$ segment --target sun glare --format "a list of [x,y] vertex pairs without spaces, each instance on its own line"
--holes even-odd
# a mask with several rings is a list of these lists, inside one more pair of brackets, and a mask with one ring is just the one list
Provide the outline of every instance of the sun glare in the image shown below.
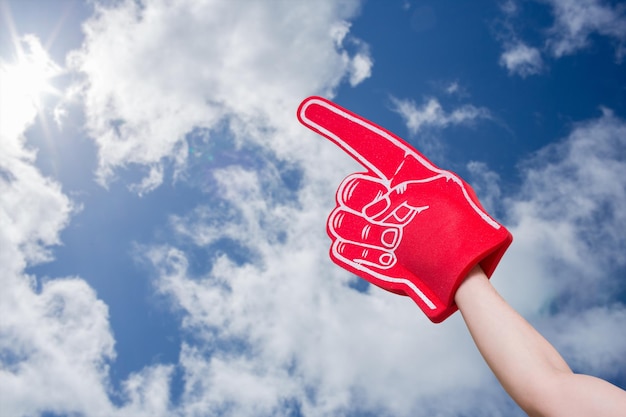
[[58,92],[51,83],[52,79],[61,73],[61,67],[52,61],[38,39],[34,36],[30,35],[26,35],[21,39],[17,48],[17,57],[14,63],[2,64],[3,92],[7,96],[4,100],[22,102],[20,101],[27,100],[39,110],[41,105],[41,99],[44,94],[58,94]]
[[14,136],[20,132],[35,119],[37,115],[43,116],[44,102],[44,95],[62,95],[51,83],[53,79],[62,73],[62,68],[51,59],[37,37],[33,35],[27,35],[15,40],[15,57],[13,61],[7,62],[0,59],[0,134]]

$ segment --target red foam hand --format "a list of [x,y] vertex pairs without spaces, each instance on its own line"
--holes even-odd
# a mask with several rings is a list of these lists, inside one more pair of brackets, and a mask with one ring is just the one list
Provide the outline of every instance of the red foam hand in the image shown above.
[[335,143],[368,170],[348,176],[340,185],[336,195],[337,205],[328,218],[327,231],[332,240],[330,255],[335,263],[385,290],[411,297],[432,322],[441,322],[456,311],[454,294],[466,275],[478,263],[489,277],[512,241],[512,235],[484,211],[470,186],[454,173],[440,169],[404,141],[390,132],[321,97],[310,97],[303,101],[298,110],[298,117],[301,123]]

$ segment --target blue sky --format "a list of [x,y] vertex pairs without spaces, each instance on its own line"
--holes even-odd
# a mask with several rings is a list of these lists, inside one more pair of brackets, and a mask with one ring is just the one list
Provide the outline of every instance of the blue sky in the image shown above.
[[294,113],[302,98],[321,94],[400,135],[441,166],[459,173],[473,185],[485,206],[514,234],[514,242],[492,279],[499,291],[559,349],[574,370],[603,377],[626,389],[626,113],[626,8],[622,2],[593,0],[491,1],[319,1],[315,2],[0,0],[0,312],[0,414],[10,416],[517,416],[524,415],[503,392],[477,352],[458,314],[434,326],[411,301],[367,285],[330,262],[325,224],[339,181],[359,168],[347,155],[298,124]]

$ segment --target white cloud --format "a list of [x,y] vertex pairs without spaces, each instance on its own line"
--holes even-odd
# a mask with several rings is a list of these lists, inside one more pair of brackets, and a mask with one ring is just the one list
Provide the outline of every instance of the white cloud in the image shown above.
[[[368,45],[359,39],[349,36],[350,24],[345,21],[340,21],[331,27],[330,32],[332,37],[335,42],[336,48],[341,51],[341,56],[345,65],[350,85],[354,87],[371,76],[371,71],[373,64],[372,58],[370,54]],[[356,49],[357,52],[352,56],[345,50],[345,46],[350,46]]]
[[[133,184],[128,188],[131,190],[137,192],[140,196],[145,193],[152,191],[162,184],[164,176],[164,170],[162,165],[158,164],[154,164],[149,167],[149,171],[148,175],[143,178],[140,183]],[[173,155],[173,159],[176,160],[176,155]]]
[[590,308],[577,313],[570,312],[556,316],[548,323],[544,324],[546,332],[569,362],[570,366],[578,372],[613,377],[617,376],[622,369],[623,359],[626,354],[626,334],[623,330],[626,323],[626,308],[622,305],[610,305]]
[[608,2],[601,0],[543,0],[551,5],[555,20],[554,24],[550,30],[550,35],[547,41],[547,45],[554,56],[558,57],[571,54],[589,45],[591,35],[596,34],[608,37],[616,43],[616,56],[620,61],[626,51],[624,44],[626,40],[626,9],[619,5],[612,5]]
[[501,209],[501,200],[502,194],[500,188],[500,177],[496,172],[489,170],[488,166],[485,163],[477,161],[471,161],[466,165],[470,175],[469,182],[479,198],[482,205],[489,213],[494,214]]
[[506,68],[510,75],[517,75],[524,78],[533,75],[539,74],[544,70],[545,64],[542,55],[542,51],[538,48],[529,45],[521,39],[517,32],[515,23],[519,18],[521,11],[517,2],[513,1],[507,1],[500,4],[500,8],[504,16],[502,19],[498,19],[494,22],[496,29],[496,37],[502,45],[504,49],[499,58],[499,65]]
[[208,360],[205,354],[200,350],[185,345],[182,350],[181,362],[186,372],[187,381],[186,388],[183,394],[183,405],[181,411],[183,415],[214,415],[221,414],[239,416],[280,415],[289,415],[288,402],[292,397],[299,383],[289,378],[286,370],[279,368],[275,369],[260,366],[259,360],[253,360],[243,357],[223,357],[217,355]]
[[455,82],[451,82],[445,89],[445,92],[448,94],[453,94],[458,93],[463,90],[462,89],[458,82],[459,81],[453,81]]
[[[293,116],[299,100],[312,93],[330,95],[343,79],[355,85],[370,75],[372,62],[365,44],[344,34],[338,42],[331,30],[356,14],[358,2],[302,4],[280,3],[269,9],[252,2],[245,9],[233,3],[211,3],[196,9],[198,2],[163,3],[158,1],[142,4],[127,0],[107,9],[96,4],[97,16],[85,24],[86,40],[83,48],[70,56],[69,65],[85,73],[82,89],[88,128],[99,146],[99,178],[105,184],[114,177],[116,168],[135,163],[150,173],[131,188],[139,193],[151,191],[163,181],[163,162],[170,158],[182,171],[187,150],[182,137],[195,128],[222,128],[225,124],[236,142],[256,141],[263,145],[272,144],[274,154],[282,158],[300,159],[311,154],[333,155],[319,140],[309,140],[304,152],[297,139],[303,135]],[[17,112],[15,102],[2,98],[2,113],[22,116],[9,133],[4,122],[0,160],[2,271],[0,350],[3,366],[0,379],[4,410],[13,415],[31,415],[47,410],[62,414],[142,416],[172,415],[169,391],[173,367],[165,363],[147,367],[121,382],[121,392],[112,392],[107,363],[115,358],[114,341],[108,320],[108,308],[81,278],[53,279],[37,290],[36,278],[24,275],[24,266],[50,259],[49,246],[59,243],[59,232],[66,226],[74,207],[56,182],[42,176],[33,165],[35,153],[25,149],[23,133],[36,116],[34,105]],[[198,357],[193,354],[195,347],[183,348],[180,365],[184,369],[186,382],[180,413],[204,413],[203,402],[247,413],[284,409],[283,399],[292,392],[277,383],[288,381],[283,367],[274,371],[245,358],[213,357],[205,364],[212,374],[197,374],[194,359],[208,360],[203,346]],[[262,214],[264,224],[246,232],[264,243],[271,237],[267,232],[284,226],[290,208],[264,202],[256,173],[225,169],[215,174],[227,183],[223,196],[248,199],[242,214],[251,227]],[[249,288],[240,274],[246,300],[254,286],[263,291],[263,280],[252,281]],[[186,281],[178,288],[165,286],[171,293],[183,297]],[[259,290],[259,305],[251,304],[253,311],[269,305]],[[193,301],[181,299],[181,306],[197,314]],[[337,175],[350,164],[339,165],[323,172]],[[200,318],[193,316],[188,325],[206,325]],[[344,41],[357,51],[352,55],[341,46]],[[193,387],[206,381],[210,392]],[[197,295],[203,303],[212,288]],[[245,330],[222,326],[235,335]],[[114,405],[109,396],[114,395],[123,405]],[[224,396],[222,401],[213,400],[212,393]],[[232,238],[241,238],[240,225]],[[227,313],[243,306],[228,306]],[[289,382],[292,390],[302,386]],[[316,201],[330,202],[331,196]],[[303,252],[304,259],[315,259]],[[284,337],[279,327],[275,334]],[[234,324],[246,325],[245,319]]]
[[611,250],[611,259],[622,264],[626,261],[626,255],[617,249],[626,239],[620,231],[626,229],[626,215],[620,208],[626,201],[626,195],[622,175],[626,173],[626,167],[621,150],[625,146],[626,128],[623,121],[615,116],[610,110],[602,109],[603,115],[597,119],[578,124],[566,141],[545,148],[535,155],[534,160],[524,165],[527,178],[523,191],[523,198],[534,202],[532,207],[522,203],[516,207],[515,213],[521,213],[529,209],[537,209],[536,216],[551,220],[560,220],[574,224],[587,235],[586,242],[598,245],[598,249]]
[[[89,412],[95,408],[105,413],[109,404],[106,388],[107,361],[114,357],[113,339],[108,323],[108,310],[84,281],[76,278],[57,279],[38,284],[36,278],[25,274],[24,268],[50,259],[49,246],[60,243],[59,233],[66,226],[75,207],[54,180],[44,177],[34,165],[35,152],[26,148],[25,130],[35,121],[38,109],[31,98],[19,97],[20,91],[2,88],[0,92],[0,113],[3,117],[0,132],[0,273],[0,354],[2,365],[0,372],[0,391],[2,395],[2,411],[7,415],[32,415],[46,409],[59,411],[71,409]],[[50,59],[41,55],[39,40],[33,37],[29,40],[39,46],[38,59]],[[2,62],[2,77],[9,63]]]
[[[425,98],[419,107],[412,99],[400,99],[390,95],[391,110],[399,114],[403,120],[411,136],[415,137],[418,149],[436,163],[445,159],[446,149],[446,143],[440,139],[439,130],[455,126],[474,126],[479,120],[494,120],[491,112],[485,107],[480,107],[470,104],[463,104],[447,111],[436,97]],[[450,83],[433,83],[439,90],[443,90],[448,94],[453,94],[459,97],[466,97],[470,95],[465,90],[457,81]]]
[[363,81],[371,76],[371,69],[373,65],[373,62],[369,54],[370,53],[359,53],[349,60],[349,81],[350,85],[354,87],[359,84]]
[[[45,246],[59,243],[58,232],[65,226],[74,207],[67,197],[62,192],[59,184],[43,176],[33,165],[36,155],[35,151],[26,147],[24,132],[35,121],[38,111],[36,100],[29,91],[20,90],[19,85],[29,82],[27,78],[13,79],[16,75],[11,63],[0,61],[0,73],[3,83],[0,93],[0,112],[2,119],[0,126],[0,142],[2,149],[0,157],[0,229],[8,249],[13,248],[24,254],[24,262],[40,262],[46,260],[49,256]],[[39,41],[30,36],[29,41],[37,60],[50,59],[41,56],[42,50]],[[46,66],[56,66],[52,61],[39,63]],[[30,52],[26,51],[24,59],[30,61]]]
[[[170,2],[154,1],[143,4],[128,0],[107,8],[99,6],[97,15],[85,23],[86,40],[81,50],[73,54],[70,60],[72,67],[85,75],[84,94],[88,131],[99,147],[99,179],[105,184],[114,177],[116,168],[131,164],[159,167],[176,151],[186,147],[184,137],[195,128],[215,128],[224,123],[241,139],[268,141],[267,130],[293,126],[292,114],[301,99],[313,93],[330,95],[346,75],[351,85],[357,85],[370,75],[372,63],[366,44],[349,36],[349,20],[358,12],[359,1],[325,2],[277,2],[270,7],[259,2],[204,2],[186,1]],[[161,178],[154,174],[146,181],[133,189],[147,191],[157,186]],[[296,145],[279,135],[271,137],[284,148],[293,150]],[[174,159],[178,170],[184,169],[185,157]],[[348,53],[345,44],[357,52]]]
[[508,1],[501,4],[501,10],[505,16],[504,20],[496,23],[502,26],[497,36],[503,44],[504,50],[500,58],[500,65],[507,68],[510,74],[524,77],[541,73],[546,65],[541,53],[556,58],[573,54],[587,47],[591,44],[594,35],[598,35],[608,38],[614,46],[617,61],[620,62],[626,53],[626,9],[620,5],[613,5],[603,0],[536,0],[548,5],[554,17],[554,21],[551,27],[544,30],[544,45],[541,49],[529,46],[516,33],[516,19],[520,18],[520,8],[516,2]]
[[[139,372],[131,374],[122,384],[122,394],[121,396],[124,401],[124,405],[119,408],[109,406],[110,410],[102,415],[116,415],[121,417],[130,416],[144,416],[149,417],[156,416],[172,416],[172,409],[170,401],[170,396],[171,376],[174,369],[173,365],[167,365],[157,364],[152,366],[146,367]],[[90,410],[85,415],[97,415],[98,411]]]
[[104,414],[110,406],[106,388],[108,369],[106,362],[114,357],[112,335],[108,323],[108,311],[104,303],[96,298],[94,291],[81,279],[60,279],[47,282],[37,294],[29,277],[14,271],[3,270],[0,314],[3,318],[0,330],[0,350],[8,361],[0,372],[0,390],[3,394],[3,411],[9,415],[29,415],[46,410],[62,411],[70,409],[88,412],[93,409],[100,409]]
[[499,4],[500,8],[505,14],[510,15],[514,15],[519,11],[519,7],[516,1],[514,0],[506,0],[502,2]]
[[568,137],[559,143],[544,148],[523,165],[523,188],[519,194],[509,196],[505,201],[507,217],[515,241],[496,274],[494,282],[513,305],[538,326],[577,371],[608,378],[615,376],[618,369],[623,369],[623,359],[626,354],[626,341],[621,335],[626,322],[625,307],[614,298],[624,289],[624,275],[626,260],[623,249],[626,242],[626,216],[622,208],[626,203],[626,187],[623,180],[626,170],[625,146],[626,122],[616,117],[609,110],[604,110],[601,117],[576,125]]
[[508,45],[505,49],[500,58],[500,65],[506,67],[511,75],[516,74],[522,77],[538,74],[542,71],[544,65],[540,52],[537,48],[527,46],[527,45],[521,42],[516,42],[518,43]]
[[[337,415],[354,409],[383,410],[399,415],[422,415],[415,411],[443,392],[461,392],[480,381],[488,387],[495,383],[474,348],[458,317],[441,326],[431,326],[409,299],[401,299],[377,289],[362,294],[348,287],[353,277],[331,264],[327,256],[328,240],[324,232],[323,221],[332,201],[334,175],[322,170],[307,171],[308,182],[299,192],[298,203],[273,199],[265,190],[280,186],[272,175],[236,167],[216,171],[215,178],[219,186],[218,193],[233,212],[224,216],[212,215],[212,206],[201,206],[185,218],[173,218],[174,228],[203,248],[222,236],[236,240],[254,253],[244,264],[237,263],[226,254],[216,255],[209,273],[198,276],[191,271],[187,253],[173,246],[148,247],[146,255],[156,267],[158,278],[155,283],[159,291],[170,296],[175,309],[183,311],[183,327],[197,341],[185,345],[181,359],[187,380],[180,406],[183,413],[193,415],[196,410],[221,410],[228,415],[249,416],[262,414],[287,415],[289,409],[297,403],[304,415]],[[468,404],[460,402],[450,409],[460,410]],[[284,233],[284,239],[275,238],[280,231]]]
[[404,100],[393,97],[391,98],[394,108],[394,110],[402,116],[410,133],[414,135],[426,128],[444,128],[451,125],[466,124],[478,119],[488,119],[491,117],[488,109],[471,105],[464,105],[450,112],[445,111],[437,99],[433,98],[428,99],[419,109],[414,102],[410,100]]
[[[281,205],[268,209],[268,199],[258,192],[258,180],[249,179],[248,186],[241,191],[223,179],[221,187],[229,187],[228,200],[245,212],[242,218],[233,219],[247,235],[240,238],[259,255],[244,265],[237,264],[224,255],[217,258],[207,276],[195,276],[190,272],[185,252],[171,247],[154,247],[149,253],[159,272],[158,289],[171,296],[175,306],[185,312],[183,323],[186,329],[203,342],[185,348],[184,363],[190,378],[181,408],[190,414],[195,409],[223,410],[224,404],[231,404],[227,415],[287,414],[282,407],[291,400],[299,404],[305,415],[337,415],[357,408],[385,410],[398,415],[412,414],[418,405],[443,391],[463,390],[480,381],[489,385],[490,374],[480,360],[460,322],[458,317],[441,326],[434,327],[422,317],[410,300],[398,298],[376,289],[364,295],[345,285],[353,278],[331,264],[327,257],[328,242],[323,226],[324,211],[310,186],[302,190],[302,203],[306,209]],[[286,229],[287,239],[281,244],[266,238],[275,231],[277,223]],[[215,225],[215,234],[222,228],[232,230],[228,223],[224,226]],[[456,378],[446,377],[458,373]]]

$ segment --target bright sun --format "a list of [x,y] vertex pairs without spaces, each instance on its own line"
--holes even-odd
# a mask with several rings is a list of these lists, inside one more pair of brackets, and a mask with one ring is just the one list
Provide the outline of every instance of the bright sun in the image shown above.
[[60,94],[58,90],[51,84],[51,80],[62,73],[62,68],[49,58],[48,54],[41,44],[38,38],[32,35],[25,35],[16,44],[16,59],[12,63],[0,62],[0,118],[5,128],[13,124],[26,123],[40,113],[43,107],[42,99],[45,94]]
[[0,63],[2,72],[0,74],[3,98],[8,110],[16,110],[24,105],[34,106],[36,111],[41,110],[41,98],[46,93],[58,94],[57,90],[53,87],[50,81],[61,73],[62,69],[52,60],[37,38],[31,35],[26,35],[20,39],[16,47],[16,58],[14,63]]

